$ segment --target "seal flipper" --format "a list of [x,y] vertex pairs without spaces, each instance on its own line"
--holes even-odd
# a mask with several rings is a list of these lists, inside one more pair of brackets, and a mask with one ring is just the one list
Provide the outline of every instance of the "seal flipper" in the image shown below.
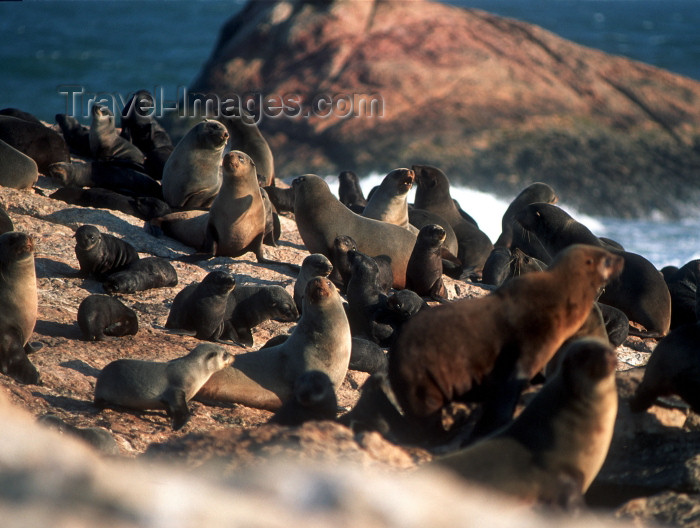
[[40,377],[36,368],[27,357],[23,345],[23,340],[19,329],[12,327],[3,331],[0,328],[0,371],[4,374],[9,376],[21,383],[28,384],[40,385]]
[[172,426],[173,430],[179,430],[189,421],[190,415],[184,389],[179,389],[169,388],[160,401],[165,406],[167,414],[172,420]]

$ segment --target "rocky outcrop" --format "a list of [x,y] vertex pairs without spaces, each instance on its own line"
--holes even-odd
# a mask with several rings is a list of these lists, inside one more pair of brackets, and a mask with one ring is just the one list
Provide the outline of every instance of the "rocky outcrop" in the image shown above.
[[[275,156],[278,174],[386,171],[415,163],[432,164],[444,169],[453,182],[512,196],[532,181],[545,181],[554,187],[563,200],[585,213],[638,217],[656,211],[671,217],[683,215],[700,197],[700,83],[650,66],[576,45],[533,25],[472,9],[465,9],[428,1],[374,0],[338,0],[323,2],[250,2],[223,26],[215,50],[190,88],[192,92],[213,93],[220,97],[273,96],[256,112]],[[375,102],[371,116],[361,104]],[[336,106],[318,106],[319,98]],[[283,96],[288,109],[279,108]]]

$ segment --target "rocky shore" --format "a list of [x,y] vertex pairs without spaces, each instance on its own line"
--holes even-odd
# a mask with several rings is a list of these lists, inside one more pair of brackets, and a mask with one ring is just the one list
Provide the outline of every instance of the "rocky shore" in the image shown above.
[[[164,412],[97,411],[92,402],[96,375],[109,361],[125,357],[163,361],[184,355],[199,342],[194,338],[170,333],[163,327],[174,296],[181,288],[218,268],[234,273],[239,283],[280,284],[291,292],[295,278],[283,266],[256,264],[251,253],[236,259],[220,257],[196,265],[175,261],[179,285],[119,297],[139,315],[139,332],[134,336],[89,343],[83,340],[75,320],[78,306],[89,293],[103,293],[99,281],[79,278],[72,234],[79,225],[90,223],[133,244],[142,256],[178,257],[192,250],[168,238],[157,238],[144,231],[141,220],[119,212],[72,206],[46,197],[56,186],[42,175],[34,192],[0,188],[0,198],[18,230],[32,234],[35,241],[40,314],[31,340],[44,346],[30,358],[41,374],[42,386],[21,385],[1,375],[0,408],[5,423],[0,452],[0,509],[15,527],[30,519],[44,524],[82,526],[98,523],[122,526],[258,525],[262,526],[350,524],[372,526],[417,526],[432,523],[466,526],[475,515],[494,526],[555,525],[576,526],[587,518],[530,513],[502,498],[488,495],[448,476],[415,471],[434,455],[425,449],[394,445],[376,433],[356,434],[336,422],[314,422],[295,428],[266,424],[272,413],[239,405],[209,406],[191,401],[192,419],[181,431],[173,432]],[[613,444],[607,461],[587,498],[599,516],[594,522],[606,527],[615,516],[665,522],[677,526],[693,526],[700,503],[700,474],[696,460],[700,442],[698,417],[674,400],[639,416],[630,415],[626,402],[639,380],[655,341],[631,338],[618,349],[621,404]],[[34,421],[51,413],[72,426],[104,428],[114,437],[119,454],[103,457],[66,433],[62,436]],[[283,217],[280,247],[265,247],[268,256],[299,264],[307,254],[292,217]],[[341,408],[353,407],[367,374],[350,370],[337,396]],[[487,294],[481,286],[445,278],[450,299]],[[272,336],[288,331],[292,324],[267,322],[254,330],[255,350]],[[235,354],[243,348],[226,346]]]

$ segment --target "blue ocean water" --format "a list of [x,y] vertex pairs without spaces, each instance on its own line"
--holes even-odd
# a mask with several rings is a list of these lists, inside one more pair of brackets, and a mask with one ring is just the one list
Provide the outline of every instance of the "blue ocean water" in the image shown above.
[[[73,103],[68,94],[79,87],[87,93],[79,102],[85,102],[89,93],[121,94],[125,99],[135,90],[160,88],[167,99],[176,100],[180,90],[193,80],[215,45],[221,25],[245,4],[244,0],[147,1],[125,0],[71,0],[36,1],[27,0],[20,2],[0,2],[0,107],[18,107],[52,123],[55,113],[65,113]],[[700,80],[700,5],[697,0],[449,0],[451,4],[476,8],[534,23],[577,43],[645,62]],[[629,249],[644,255],[657,265],[680,264],[700,256],[700,208],[697,216],[681,222],[667,222],[662,219],[635,221],[601,218],[580,218],[598,234],[617,239]],[[455,189],[465,207],[494,240],[500,230],[500,218],[511,197],[493,197],[472,189]]]

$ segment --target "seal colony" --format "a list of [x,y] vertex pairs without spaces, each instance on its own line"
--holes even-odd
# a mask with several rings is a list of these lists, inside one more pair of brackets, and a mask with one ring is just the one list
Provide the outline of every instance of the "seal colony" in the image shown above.
[[[174,288],[180,281],[169,258],[139,255],[148,244],[107,233],[88,223],[77,229],[74,268],[80,268],[87,293],[74,318],[85,340],[123,357],[107,362],[96,378],[94,405],[101,409],[131,410],[135,419],[163,421],[162,414],[146,415],[142,411],[165,409],[174,430],[187,427],[191,400],[230,408],[234,404],[277,412],[270,422],[292,426],[311,420],[338,420],[338,393],[349,369],[372,373],[360,403],[340,420],[354,429],[375,430],[394,441],[439,450],[454,450],[458,438],[464,448],[437,461],[465,477],[513,494],[527,501],[569,507],[589,488],[607,452],[616,410],[613,347],[628,319],[595,302],[603,286],[610,286],[630,268],[642,271],[641,286],[652,286],[652,292],[636,298],[621,288],[611,297],[652,334],[668,333],[669,317],[662,276],[615,243],[587,233],[573,224],[564,234],[586,235],[568,241],[556,228],[564,222],[548,210],[557,199],[554,190],[543,182],[530,185],[513,201],[503,218],[503,234],[494,245],[449,193],[449,176],[436,167],[420,165],[392,170],[366,203],[354,173],[343,172],[338,200],[324,179],[314,174],[299,175],[283,193],[308,256],[297,272],[274,285],[259,277],[239,277],[234,259],[252,251],[258,263],[279,264],[263,256],[262,243],[276,244],[279,234],[272,203],[261,186],[282,190],[284,184],[276,180],[272,153],[258,129],[241,128],[241,119],[220,123],[211,119],[195,124],[174,148],[159,125],[142,115],[122,115],[122,133],[116,130],[112,113],[96,107],[90,128],[57,115],[64,144],[52,147],[53,160],[24,161],[19,188],[34,185],[34,165],[57,184],[76,186],[55,195],[55,199],[112,206],[148,221],[142,237],[159,236],[165,245],[178,241],[193,249],[196,262],[218,256],[204,265],[209,275],[169,293],[156,324],[143,324],[135,314],[145,310],[138,293],[151,288]],[[14,230],[12,209],[0,218],[5,234],[0,236],[0,310],[0,362],[1,372],[21,383],[39,383],[45,363],[29,361],[30,341],[38,311],[33,239]],[[697,380],[693,328],[675,331],[661,344],[633,404],[640,413],[661,396],[676,392],[697,409],[692,389]],[[114,343],[140,340],[145,333],[166,335],[171,342],[188,339],[174,333],[185,331],[205,340],[185,356],[169,361],[145,361],[126,356]],[[27,143],[48,133],[41,128],[10,129],[15,117],[1,120],[3,137]],[[516,420],[512,419],[523,388],[542,375],[547,382]],[[261,347],[257,326],[280,327],[267,320],[292,321],[302,314],[288,335],[279,332]],[[475,402],[464,423],[456,420],[450,428],[443,420],[452,403]],[[484,296],[456,299],[467,289],[467,283],[484,286]],[[685,313],[696,281],[682,277]],[[61,155],[67,146],[92,160],[81,164]],[[419,193],[413,206],[407,204],[406,193],[415,180]],[[134,106],[150,96],[141,90],[131,99]],[[162,181],[146,169],[150,156]],[[107,295],[94,294],[95,278],[100,282]],[[549,224],[531,219],[532,215],[556,219]],[[52,280],[54,267],[41,263]],[[348,290],[344,297],[331,280]],[[680,357],[681,367],[668,364]]]

